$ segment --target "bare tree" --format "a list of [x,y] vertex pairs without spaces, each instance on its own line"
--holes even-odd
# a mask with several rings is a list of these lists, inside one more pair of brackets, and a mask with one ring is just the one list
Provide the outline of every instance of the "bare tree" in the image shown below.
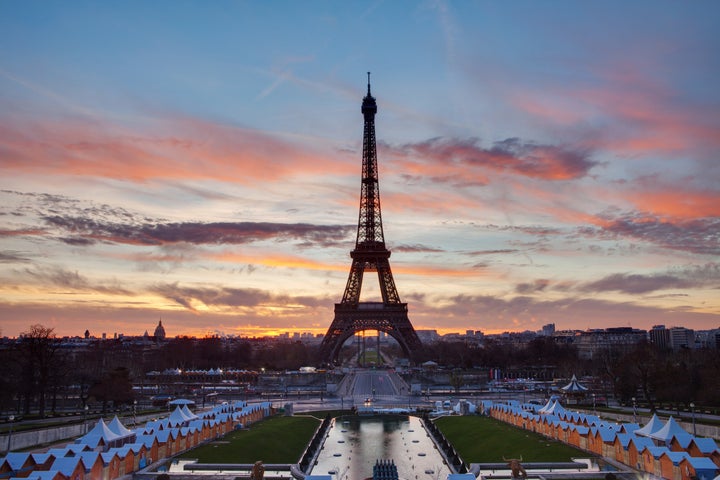
[[23,380],[26,384],[24,408],[26,414],[30,413],[32,398],[37,397],[39,417],[45,417],[46,397],[51,376],[57,366],[59,344],[53,329],[37,324],[31,326],[29,331],[20,334],[19,355]]

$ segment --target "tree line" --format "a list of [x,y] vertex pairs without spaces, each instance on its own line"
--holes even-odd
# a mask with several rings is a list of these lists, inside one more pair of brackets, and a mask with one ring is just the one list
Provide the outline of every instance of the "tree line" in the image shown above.
[[[136,398],[132,387],[144,381],[148,372],[179,368],[183,370],[238,369],[294,370],[316,363],[317,347],[298,341],[280,340],[177,337],[160,343],[127,342],[121,339],[89,341],[81,349],[59,339],[51,328],[34,324],[15,341],[4,343],[0,353],[0,411],[44,417],[56,413],[64,407],[83,409],[89,402],[102,405],[103,409],[131,405]],[[654,345],[643,342],[632,348],[602,350],[591,360],[580,358],[573,345],[556,343],[551,337],[538,337],[524,344],[511,344],[487,338],[482,344],[463,342],[438,342],[424,346],[422,351],[415,352],[417,364],[431,360],[446,368],[458,370],[485,370],[486,379],[491,369],[500,371],[502,375],[512,375],[539,379],[568,378],[573,375],[596,378],[595,388],[605,388],[608,394],[626,403],[635,396],[653,407],[658,403],[675,403],[720,406],[720,351],[716,349],[685,349],[677,351],[658,350]],[[403,356],[396,344],[383,350],[386,357]],[[354,348],[349,344],[340,357],[352,359]]]

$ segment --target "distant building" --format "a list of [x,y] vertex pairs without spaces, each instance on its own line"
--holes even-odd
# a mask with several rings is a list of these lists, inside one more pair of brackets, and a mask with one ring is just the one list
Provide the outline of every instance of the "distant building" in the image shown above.
[[582,334],[582,332],[577,330],[562,330],[558,331],[555,331],[552,336],[555,343],[562,344],[573,344],[576,337]]
[[720,329],[715,329],[709,331],[707,335],[706,340],[705,346],[708,348],[720,349]]
[[549,337],[553,336],[555,332],[555,325],[554,323],[550,323],[543,326],[541,330],[540,335],[544,336]]
[[440,336],[436,330],[415,330],[422,343],[432,343],[440,340]]
[[577,349],[578,355],[581,359],[594,359],[600,352],[611,350],[627,350],[633,347],[647,338],[647,331],[636,329],[629,327],[615,327],[606,329],[590,330],[582,333],[578,336],[574,337],[573,342]]
[[693,348],[695,343],[695,334],[693,330],[682,327],[671,327],[669,330],[670,347],[674,350],[678,350],[682,348]]
[[649,332],[649,341],[657,347],[664,350],[671,348],[670,341],[670,331],[666,329],[664,325],[655,325]]
[[159,323],[155,329],[154,334],[155,339],[158,341],[165,340],[166,336],[166,333],[164,328],[162,324],[162,320],[160,320]]

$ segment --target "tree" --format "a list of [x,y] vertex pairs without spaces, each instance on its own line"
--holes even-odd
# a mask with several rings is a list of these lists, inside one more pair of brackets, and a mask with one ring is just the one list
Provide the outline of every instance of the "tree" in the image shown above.
[[46,396],[50,379],[57,369],[59,344],[53,329],[37,324],[31,326],[29,331],[20,333],[19,356],[23,381],[25,385],[24,412],[29,415],[32,399],[37,397],[38,403],[38,412],[40,417],[44,417],[46,405]]
[[449,376],[449,380],[450,384],[454,389],[456,394],[458,394],[461,387],[465,384],[465,380],[461,372],[457,370],[453,370]]
[[123,404],[130,404],[134,398],[131,381],[128,368],[123,367],[119,367],[110,371],[99,381],[90,388],[90,395],[98,401],[102,402],[103,412],[106,412],[108,404],[112,402],[114,409]]

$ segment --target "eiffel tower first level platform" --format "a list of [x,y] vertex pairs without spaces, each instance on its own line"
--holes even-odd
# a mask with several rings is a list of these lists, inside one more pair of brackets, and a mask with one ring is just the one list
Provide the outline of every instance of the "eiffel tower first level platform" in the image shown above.
[[[381,215],[374,118],[377,111],[376,99],[371,95],[369,76],[368,72],[368,91],[363,101],[361,110],[364,118],[363,153],[360,210],[355,248],[351,253],[352,263],[342,302],[335,304],[335,316],[320,346],[320,361],[324,363],[336,363],[341,348],[345,341],[358,332],[373,330],[384,332],[394,338],[400,345],[407,357],[412,358],[422,345],[416,332],[409,320],[407,303],[402,303],[396,289],[389,263],[390,252],[385,246]],[[382,302],[360,302],[364,272],[377,272]]]

